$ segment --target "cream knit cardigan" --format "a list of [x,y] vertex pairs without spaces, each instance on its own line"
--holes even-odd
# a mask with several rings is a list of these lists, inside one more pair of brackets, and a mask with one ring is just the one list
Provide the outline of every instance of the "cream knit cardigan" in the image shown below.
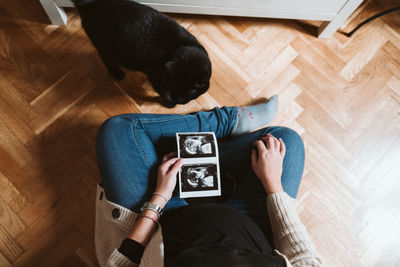
[[[274,252],[285,260],[287,266],[292,266],[296,267],[305,266],[322,266],[322,260],[315,248],[307,232],[305,227],[301,222],[296,212],[296,200],[288,196],[285,192],[268,195],[267,200],[268,212],[273,232],[274,241],[277,248]],[[119,253],[117,249],[130,232],[138,214],[107,200],[102,187],[98,184],[97,189],[96,212],[95,235],[95,242],[97,258],[100,266],[138,266],[123,255]],[[148,267],[163,267],[163,244],[161,227],[158,228],[144,251],[143,257],[139,266]],[[119,209],[119,217],[115,218],[111,215],[114,209]]]

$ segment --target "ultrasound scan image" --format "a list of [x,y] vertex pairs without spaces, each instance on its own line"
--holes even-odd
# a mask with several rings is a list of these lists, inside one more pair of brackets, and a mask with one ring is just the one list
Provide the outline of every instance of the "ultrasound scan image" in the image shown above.
[[192,165],[186,165],[182,166],[182,192],[193,191],[215,190],[218,188],[217,181],[217,166],[214,164],[196,164]]
[[179,146],[182,159],[183,158],[188,158],[211,157],[216,157],[216,150],[213,135],[209,134],[205,134],[191,135],[179,134]]

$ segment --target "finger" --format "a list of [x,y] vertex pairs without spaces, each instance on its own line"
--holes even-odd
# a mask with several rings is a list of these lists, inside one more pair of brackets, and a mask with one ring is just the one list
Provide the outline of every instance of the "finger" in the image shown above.
[[261,139],[265,145],[266,146],[267,146],[268,136],[268,135],[261,138]]
[[277,149],[279,151],[280,144],[278,139],[275,137],[269,134],[267,134],[267,137],[270,141],[272,138],[272,142],[271,140],[272,144],[271,147],[268,149]]
[[262,141],[262,143],[266,149],[267,149],[268,144],[267,146],[268,138],[269,137],[265,137],[261,139]]
[[183,160],[181,159],[177,159],[179,160],[175,161],[171,168],[170,167],[169,173],[172,174],[176,175],[178,171],[179,171],[183,164]]
[[172,158],[163,163],[162,164],[160,167],[163,172],[166,173],[175,162],[179,160],[179,158]]
[[260,139],[263,139],[266,143],[270,137],[274,137],[272,135],[268,133],[269,134],[267,134]]
[[273,137],[274,141],[274,147],[279,153],[280,149],[280,142],[277,138]]
[[257,151],[254,149],[252,149],[251,156],[251,160],[252,164],[255,164],[257,160]]
[[258,159],[263,155],[266,150],[265,144],[260,140],[256,141],[255,144],[257,149],[258,155]]
[[167,154],[163,157],[162,162],[163,163],[172,158],[176,156],[177,154],[177,152],[175,151],[173,152],[171,152]]
[[267,143],[267,149],[270,150],[274,148],[275,146],[274,141],[274,137],[270,136],[268,136]]
[[285,144],[281,138],[280,137],[279,141],[281,145],[280,148],[280,153],[283,157],[284,156],[286,152],[286,148]]

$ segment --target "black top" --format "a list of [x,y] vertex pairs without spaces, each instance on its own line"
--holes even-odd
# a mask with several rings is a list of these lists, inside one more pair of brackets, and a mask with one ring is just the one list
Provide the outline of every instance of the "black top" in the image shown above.
[[[186,206],[181,208],[166,212],[161,221],[164,244],[164,262],[166,267],[178,266],[197,267],[204,266],[211,267],[216,266],[220,267],[227,266],[231,267],[238,266],[269,266],[273,267],[278,266],[286,266],[284,261],[280,258],[272,254],[272,250],[267,240],[262,232],[254,222],[249,217],[230,207],[225,205],[215,204],[202,204],[204,205]],[[124,241],[119,251],[138,264],[143,253],[143,246],[134,241]]]

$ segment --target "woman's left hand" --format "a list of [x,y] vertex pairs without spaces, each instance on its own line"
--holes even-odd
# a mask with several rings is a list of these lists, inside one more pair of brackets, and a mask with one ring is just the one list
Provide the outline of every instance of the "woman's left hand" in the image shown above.
[[158,170],[158,176],[157,180],[156,191],[164,196],[169,200],[172,196],[173,191],[176,185],[177,179],[177,174],[183,164],[183,160],[175,157],[177,152],[172,152],[164,156],[161,164]]
[[273,136],[269,134],[268,135],[254,142],[256,149],[257,150],[253,149],[251,156],[252,167],[255,173],[259,179],[262,183],[267,194],[270,194],[283,191],[282,182],[281,184],[282,169],[284,158],[286,152],[286,148],[284,143],[282,139],[278,139]]

